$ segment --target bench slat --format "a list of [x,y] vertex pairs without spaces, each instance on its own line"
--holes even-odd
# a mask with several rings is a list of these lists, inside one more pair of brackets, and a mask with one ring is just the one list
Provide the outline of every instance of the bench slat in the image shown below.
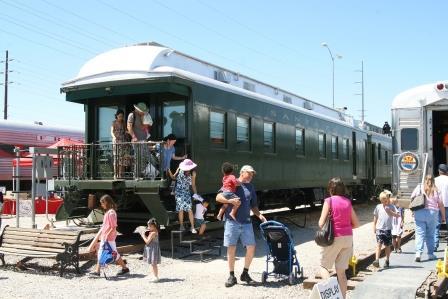
[[3,240],[3,244],[9,244],[13,245],[16,244],[23,245],[27,245],[39,247],[58,248],[65,248],[65,246],[61,243],[63,242],[45,242],[29,240],[21,240],[5,238]]
[[58,249],[52,248],[38,247],[25,245],[17,244],[2,244],[2,247],[0,248],[9,248],[18,249],[29,250],[35,252],[47,252],[60,253],[64,252],[65,249]]
[[81,233],[78,231],[65,231],[51,230],[47,230],[39,229],[41,230],[35,229],[26,229],[22,228],[6,227],[5,230],[8,231],[28,232],[34,233],[38,232],[43,233],[50,233],[56,235],[79,236],[78,235]]
[[55,238],[40,237],[34,237],[11,235],[8,234],[3,236],[4,239],[15,240],[24,240],[28,241],[41,242],[46,243],[44,242],[53,243],[61,243],[61,244],[65,242],[71,244],[76,242],[76,240],[59,239]]
[[26,250],[22,250],[11,248],[2,248],[4,247],[0,248],[0,253],[6,254],[10,254],[14,255],[30,257],[39,257],[52,258],[56,256],[56,254],[55,253],[51,253],[37,252]]
[[54,235],[49,232],[47,233],[35,233],[23,232],[25,233],[17,232],[12,232],[6,231],[3,235],[5,236],[3,237],[15,236],[22,239],[27,238],[41,238],[54,239],[63,240],[66,242],[74,242],[78,239],[76,238],[78,237],[72,236]]

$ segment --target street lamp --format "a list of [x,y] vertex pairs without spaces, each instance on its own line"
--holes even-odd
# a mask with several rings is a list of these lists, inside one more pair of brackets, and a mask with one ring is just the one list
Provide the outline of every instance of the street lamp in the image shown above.
[[327,43],[323,42],[321,45],[326,48],[327,48],[328,51],[332,61],[332,106],[333,110],[335,106],[334,97],[334,84],[335,70],[335,66],[334,62],[335,58],[341,59],[343,57],[340,55],[336,54],[336,57],[334,57]]

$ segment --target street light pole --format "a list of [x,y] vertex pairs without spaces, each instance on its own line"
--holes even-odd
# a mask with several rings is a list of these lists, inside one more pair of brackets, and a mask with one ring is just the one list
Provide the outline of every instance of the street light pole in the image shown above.
[[[328,51],[331,59],[332,61],[332,107],[334,110],[335,106],[335,102],[334,98],[335,94],[335,62],[334,64],[335,58],[332,53],[330,48],[329,48],[328,44],[324,42],[324,43],[320,44],[324,47],[327,48]],[[343,57],[340,55],[336,54],[336,58],[340,59]]]

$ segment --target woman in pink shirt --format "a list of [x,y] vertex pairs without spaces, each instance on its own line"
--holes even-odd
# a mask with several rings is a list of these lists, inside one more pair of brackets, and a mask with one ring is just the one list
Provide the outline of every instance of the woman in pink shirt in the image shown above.
[[[101,228],[92,242],[88,248],[89,252],[93,252],[98,248],[98,260],[99,261],[102,253],[104,243],[107,241],[110,245],[113,251],[117,253],[116,259],[116,263],[122,267],[121,271],[116,274],[121,275],[128,274],[129,270],[121,257],[118,252],[116,248],[116,244],[115,240],[117,235],[116,226],[117,228],[117,215],[115,211],[116,205],[111,196],[107,195],[103,195],[100,200],[101,207],[105,212],[103,220],[103,224]],[[98,261],[94,272],[89,273],[92,276],[100,276],[100,266],[99,262]],[[101,241],[99,247],[98,247],[98,243],[99,239]]]
[[352,229],[359,227],[359,221],[355,212],[352,207],[351,201],[346,196],[346,189],[344,184],[340,178],[333,178],[329,181],[328,190],[330,196],[324,200],[323,208],[319,222],[319,228],[323,226],[331,208],[335,240],[332,245],[326,247],[322,247],[320,264],[322,279],[329,279],[329,271],[334,265],[336,271],[341,291],[345,299],[347,288],[347,280],[345,272],[348,267],[349,261],[353,254],[353,233]]

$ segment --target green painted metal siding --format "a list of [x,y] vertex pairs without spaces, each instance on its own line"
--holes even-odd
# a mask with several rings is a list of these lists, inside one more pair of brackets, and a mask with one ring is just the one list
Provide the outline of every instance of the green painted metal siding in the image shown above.
[[[205,86],[192,85],[194,106],[194,114],[192,134],[192,141],[195,146],[194,159],[199,165],[200,175],[198,183],[201,192],[215,192],[221,185],[220,165],[226,160],[240,167],[245,164],[251,164],[258,171],[254,182],[259,190],[266,190],[304,187],[325,186],[330,178],[334,176],[340,176],[348,183],[353,182],[352,169],[352,144],[351,140],[352,128],[340,125],[305,114],[293,111],[253,99]],[[209,131],[210,111],[226,112],[226,148],[213,148],[210,140]],[[251,124],[250,129],[251,143],[251,151],[238,151],[236,144],[236,119],[237,115],[250,117]],[[357,182],[368,177],[364,166],[366,162],[365,145],[367,134],[361,131],[357,131]],[[275,153],[265,153],[263,146],[263,121],[275,122]],[[297,155],[295,148],[295,131],[296,125],[305,129],[305,155]],[[327,137],[326,141],[327,158],[319,158],[318,147],[318,132],[325,133]],[[331,158],[331,136],[339,136],[338,150],[340,159],[335,160]],[[341,155],[343,138],[350,139],[350,160],[344,160]]]

